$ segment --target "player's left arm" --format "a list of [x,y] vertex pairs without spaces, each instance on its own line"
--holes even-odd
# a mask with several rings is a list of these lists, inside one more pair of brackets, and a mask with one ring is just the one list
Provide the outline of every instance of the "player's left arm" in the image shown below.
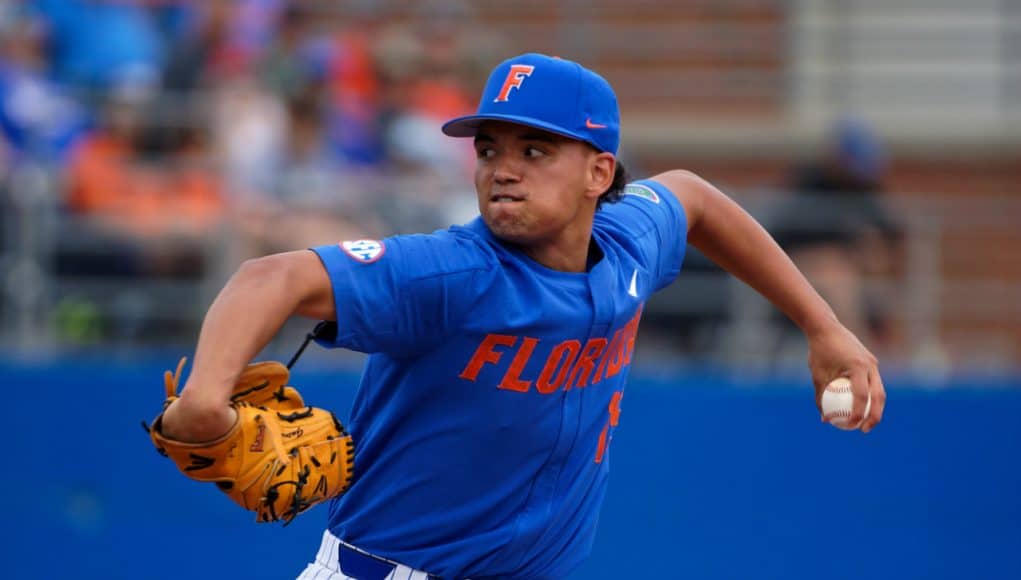
[[850,377],[854,394],[853,420],[864,412],[867,398],[871,396],[871,411],[862,424],[861,431],[868,432],[882,420],[886,397],[876,358],[852,333],[841,324],[827,303],[815,290],[764,228],[735,202],[707,181],[688,171],[675,170],[663,173],[652,178],[671,190],[684,208],[688,226],[688,242],[724,269],[750,285],[789,317],[806,335],[809,347],[809,365],[815,387],[817,406],[826,385],[839,376]]

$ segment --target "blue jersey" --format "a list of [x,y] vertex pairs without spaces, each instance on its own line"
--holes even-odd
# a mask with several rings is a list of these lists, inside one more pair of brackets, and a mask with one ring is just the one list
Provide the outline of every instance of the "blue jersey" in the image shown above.
[[370,352],[348,425],[356,445],[356,479],[349,490],[330,504],[329,527],[334,536],[372,553],[442,577],[560,578],[570,573],[590,552],[609,471],[610,442],[617,423],[643,305],[650,294],[670,283],[679,272],[686,244],[686,216],[673,194],[658,182],[644,181],[629,185],[622,200],[596,212],[592,236],[604,255],[585,274],[549,270],[493,236],[481,219],[429,235],[396,236],[380,242],[352,242],[315,248],[332,280],[339,329],[336,340],[325,345]]

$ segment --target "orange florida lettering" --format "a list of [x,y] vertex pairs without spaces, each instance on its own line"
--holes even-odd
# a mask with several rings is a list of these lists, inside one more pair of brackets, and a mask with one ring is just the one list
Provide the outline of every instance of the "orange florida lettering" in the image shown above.
[[607,339],[600,337],[590,339],[586,344],[574,367],[565,387],[565,389],[570,389],[572,386],[581,388],[587,385],[591,374],[596,365],[596,361],[602,354],[607,344]]
[[618,329],[614,334],[600,361],[600,363],[593,378],[592,383],[595,384],[599,382],[604,378],[612,377],[619,372],[621,366],[619,360],[616,365],[611,363],[611,360],[616,358],[621,349],[622,337],[624,329]]
[[622,328],[615,332],[607,349],[605,350],[595,374],[592,380],[592,384],[596,384],[604,378],[615,376],[622,368],[630,363],[642,311],[641,306],[633,318]]
[[484,364],[488,363],[493,364],[497,364],[502,356],[502,353],[493,350],[495,346],[499,345],[507,347],[513,347],[517,340],[516,336],[496,334],[488,334],[482,342],[467,365],[460,374],[459,377],[466,380],[475,381]]
[[525,381],[520,379],[521,373],[532,354],[539,339],[526,337],[520,349],[516,354],[511,364],[497,388],[522,392],[528,392],[531,385],[531,381]]
[[[542,394],[551,394],[561,389],[582,388],[618,374],[622,369],[631,363],[638,326],[642,312],[641,307],[623,327],[617,329],[609,341],[604,337],[589,338],[583,347],[579,339],[568,339],[550,347],[543,344],[539,338],[487,333],[458,376],[462,379],[475,382],[486,365],[493,365],[504,372],[496,387],[501,389],[525,393],[530,391],[534,381],[537,391]],[[536,378],[525,376],[530,361],[537,352],[540,357],[545,356],[545,361]],[[504,354],[512,355],[508,364]]]
[[619,424],[620,408],[620,403],[623,393],[622,391],[615,391],[608,406],[608,411],[609,417],[600,434],[597,446],[596,455],[594,461],[596,464],[601,463],[608,443],[608,433],[610,427],[615,427]]
[[634,349],[639,323],[643,308],[644,307],[640,306],[634,317],[626,324],[625,331],[626,343],[624,347],[624,354],[625,358],[624,363],[626,365],[630,364]]
[[511,66],[500,91],[493,102],[504,102],[508,101],[510,91],[514,88],[520,88],[525,78],[531,75],[534,70],[534,66],[530,65],[515,64]]
[[[581,348],[580,342],[576,340],[567,340],[557,345],[550,354],[541,372],[536,384],[537,390],[543,394],[551,394],[564,384],[576,356]],[[555,371],[557,376],[551,381]],[[565,385],[565,390],[570,386]]]

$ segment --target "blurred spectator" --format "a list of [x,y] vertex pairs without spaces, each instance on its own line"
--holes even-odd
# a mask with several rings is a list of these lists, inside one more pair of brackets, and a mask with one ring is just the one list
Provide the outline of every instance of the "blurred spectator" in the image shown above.
[[208,248],[221,231],[230,233],[224,259],[233,264],[248,257],[357,237],[380,237],[400,231],[420,231],[470,219],[477,211],[468,184],[475,158],[470,143],[445,138],[439,130],[442,120],[474,110],[474,88],[504,52],[492,36],[472,25],[473,5],[459,0],[431,0],[414,4],[410,20],[394,21],[387,5],[365,0],[337,5],[269,0],[126,2],[117,0],[32,0],[0,7],[0,167],[24,157],[59,162],[64,189],[59,195],[67,220],[60,221],[56,270],[57,276],[171,276],[196,278],[210,271]]
[[791,181],[792,197],[779,208],[779,218],[772,229],[777,240],[831,305],[839,318],[853,332],[871,342],[868,346],[873,349],[888,346],[891,331],[887,301],[867,283],[872,278],[893,275],[895,246],[900,230],[881,202],[888,165],[885,147],[870,125],[860,119],[846,118],[833,125],[823,157],[796,169]]
[[60,163],[75,140],[82,135],[88,124],[88,113],[61,88],[47,79],[44,47],[45,37],[44,23],[24,8],[8,7],[0,16],[0,130],[7,145],[8,163],[15,163],[24,160],[52,163]]
[[230,23],[229,44],[232,52],[242,55],[245,62],[249,63],[257,58],[273,40],[279,27],[281,15],[289,4],[294,3],[294,0],[227,0],[232,7],[233,14]]
[[353,9],[331,12],[325,21],[333,33],[315,49],[326,73],[328,140],[332,149],[348,163],[378,169],[384,161],[385,150],[383,142],[381,122],[383,104],[381,83],[373,49],[386,20],[378,13],[379,7],[371,2],[361,2]]
[[317,60],[313,51],[315,37],[311,25],[312,13],[300,4],[292,4],[287,6],[281,16],[277,32],[273,40],[260,55],[257,64],[257,72],[262,85],[283,100],[288,100],[306,91],[311,85],[320,83],[324,76],[323,63]]
[[278,168],[275,191],[277,199],[290,207],[347,214],[354,218],[363,210],[363,197],[366,192],[357,182],[354,168],[347,165],[330,150],[323,124],[325,107],[320,94],[312,90],[291,100],[288,105],[288,132],[282,165]]
[[[103,253],[90,267],[116,274],[143,274],[189,275],[201,271],[200,248],[221,219],[223,204],[218,180],[208,163],[207,139],[197,130],[180,128],[175,149],[153,159],[144,158],[139,148],[149,101],[130,91],[128,94],[112,93],[104,110],[99,127],[81,141],[73,152],[69,169],[67,208],[86,225],[78,234],[102,241]],[[66,260],[65,265],[80,269],[81,261]]]
[[277,197],[286,208],[293,246],[304,247],[327,240],[361,237],[378,237],[388,233],[370,208],[375,199],[378,178],[376,174],[337,158],[330,149],[323,128],[324,108],[314,92],[291,101],[289,108],[289,127],[286,153],[283,166],[279,167],[276,191]]
[[408,180],[408,185],[397,189],[393,198],[383,208],[387,219],[401,231],[427,230],[444,223],[463,221],[474,214],[473,197],[463,184],[470,183],[474,165],[474,152],[469,143],[446,139],[438,129],[444,120],[472,112],[476,104],[472,88],[478,84],[477,76],[498,60],[499,41],[491,35],[482,39],[472,24],[473,9],[471,4],[457,0],[440,0],[420,3],[414,25],[394,25],[380,35],[376,48],[383,86],[384,123],[383,128],[389,172]]
[[378,185],[378,176],[359,167],[346,164],[331,152],[323,126],[324,110],[321,94],[310,91],[291,100],[287,107],[286,137],[283,150],[273,169],[271,187],[257,203],[248,203],[235,214],[235,235],[232,261],[334,241],[366,237],[380,237],[388,233],[372,211]]
[[187,0],[161,0],[157,2],[148,2],[148,9],[153,25],[160,35],[160,42],[172,52],[177,45],[189,41],[189,35],[198,27],[197,23],[202,21],[202,14],[207,7],[215,7],[221,4],[229,3],[229,0],[208,0],[202,3],[198,3]]
[[287,127],[287,115],[285,105],[268,91],[262,88],[242,63],[236,63],[238,68],[222,72],[210,96],[214,150],[232,201],[238,208],[263,203],[273,190],[276,171],[283,153]]
[[165,55],[165,49],[151,13],[144,3],[127,2],[112,0],[30,0],[31,4],[45,17],[48,24],[50,59],[53,73],[58,81],[101,92],[113,87],[131,87],[147,89],[157,86]]
[[214,75],[231,66],[243,57],[233,50],[229,42],[230,24],[235,11],[230,0],[211,0],[200,5],[187,20],[187,25],[178,25],[182,30],[178,39],[172,33],[168,39],[171,43],[168,61],[162,75],[162,86],[165,91],[179,93],[208,88]]
[[305,93],[322,91],[326,97],[325,122],[328,128],[327,137],[333,152],[345,162],[377,167],[383,159],[379,122],[380,111],[378,81],[372,56],[373,30],[377,23],[374,18],[375,8],[363,7],[344,11],[299,4],[286,6],[280,15],[278,28],[272,41],[257,57],[257,73],[262,86],[282,100],[291,100]]
[[474,164],[474,151],[460,143],[452,143],[436,130],[443,121],[473,111],[476,103],[473,93],[468,88],[479,49],[487,45],[472,43],[475,38],[470,22],[471,6],[461,1],[445,0],[441,2],[426,2],[421,5],[418,26],[394,26],[379,39],[377,51],[386,91],[387,122],[385,133],[388,156],[400,170],[431,173],[456,180],[470,175]]

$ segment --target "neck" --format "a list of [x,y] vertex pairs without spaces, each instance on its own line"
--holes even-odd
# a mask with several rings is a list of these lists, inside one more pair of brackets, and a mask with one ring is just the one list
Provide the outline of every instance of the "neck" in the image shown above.
[[561,232],[557,239],[546,242],[538,242],[523,246],[521,250],[533,260],[546,267],[557,271],[582,273],[588,271],[591,240],[591,221],[586,227],[574,228]]

